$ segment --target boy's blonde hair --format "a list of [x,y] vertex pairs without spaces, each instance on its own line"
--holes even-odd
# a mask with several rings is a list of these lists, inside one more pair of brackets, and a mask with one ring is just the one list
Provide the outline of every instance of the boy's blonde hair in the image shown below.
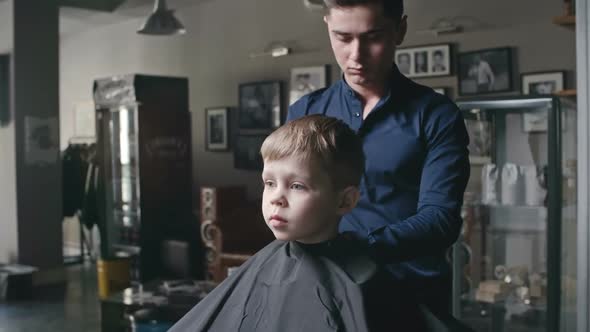
[[280,127],[267,137],[263,143],[260,151],[264,162],[278,160],[294,156],[306,161],[314,159],[319,161],[321,165],[330,176],[334,185],[337,190],[343,189],[348,186],[359,186],[364,169],[364,156],[361,139],[350,127],[340,120],[322,115],[309,115],[290,122]]

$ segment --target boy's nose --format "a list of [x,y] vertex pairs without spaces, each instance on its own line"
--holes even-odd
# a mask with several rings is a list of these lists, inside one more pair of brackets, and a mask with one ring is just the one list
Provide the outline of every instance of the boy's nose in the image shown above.
[[284,197],[282,194],[279,194],[271,200],[271,204],[276,205],[283,207],[285,207],[287,203],[286,199]]

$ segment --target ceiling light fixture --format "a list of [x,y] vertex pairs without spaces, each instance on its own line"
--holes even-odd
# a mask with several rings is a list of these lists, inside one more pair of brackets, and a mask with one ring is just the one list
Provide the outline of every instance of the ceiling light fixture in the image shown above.
[[304,6],[310,10],[315,11],[320,11],[324,9],[325,9],[324,1],[322,0],[303,0]]
[[257,53],[252,53],[248,56],[251,58],[255,58],[264,56],[279,57],[285,56],[291,54],[292,54],[292,49],[287,46],[285,44],[278,42],[280,43],[271,43],[267,48],[265,51]]
[[459,33],[463,31],[463,27],[460,25],[455,23],[454,19],[446,18],[441,18],[433,23],[428,29],[420,30],[417,31],[418,34],[430,34],[436,36],[443,34],[448,34]]
[[173,14],[174,10],[167,9],[166,2],[165,0],[155,0],[154,9],[152,13],[143,25],[137,32],[141,34],[154,35],[165,35],[182,34],[186,33],[186,29]]

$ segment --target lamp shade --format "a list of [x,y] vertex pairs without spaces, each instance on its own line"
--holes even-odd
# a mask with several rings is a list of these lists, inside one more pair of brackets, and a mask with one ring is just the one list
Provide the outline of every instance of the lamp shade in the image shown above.
[[152,14],[147,19],[143,25],[137,32],[141,34],[154,35],[164,35],[183,34],[187,31],[177,18],[172,13],[175,11],[167,9],[165,0],[156,0]]

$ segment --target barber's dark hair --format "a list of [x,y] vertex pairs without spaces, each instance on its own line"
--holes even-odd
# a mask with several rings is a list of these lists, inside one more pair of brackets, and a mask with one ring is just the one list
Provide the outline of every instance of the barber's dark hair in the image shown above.
[[372,3],[381,3],[383,7],[385,16],[394,19],[395,21],[399,21],[403,14],[404,8],[403,4],[403,0],[324,0],[324,4],[328,11],[333,8],[344,7],[351,7],[360,5],[364,5]]

